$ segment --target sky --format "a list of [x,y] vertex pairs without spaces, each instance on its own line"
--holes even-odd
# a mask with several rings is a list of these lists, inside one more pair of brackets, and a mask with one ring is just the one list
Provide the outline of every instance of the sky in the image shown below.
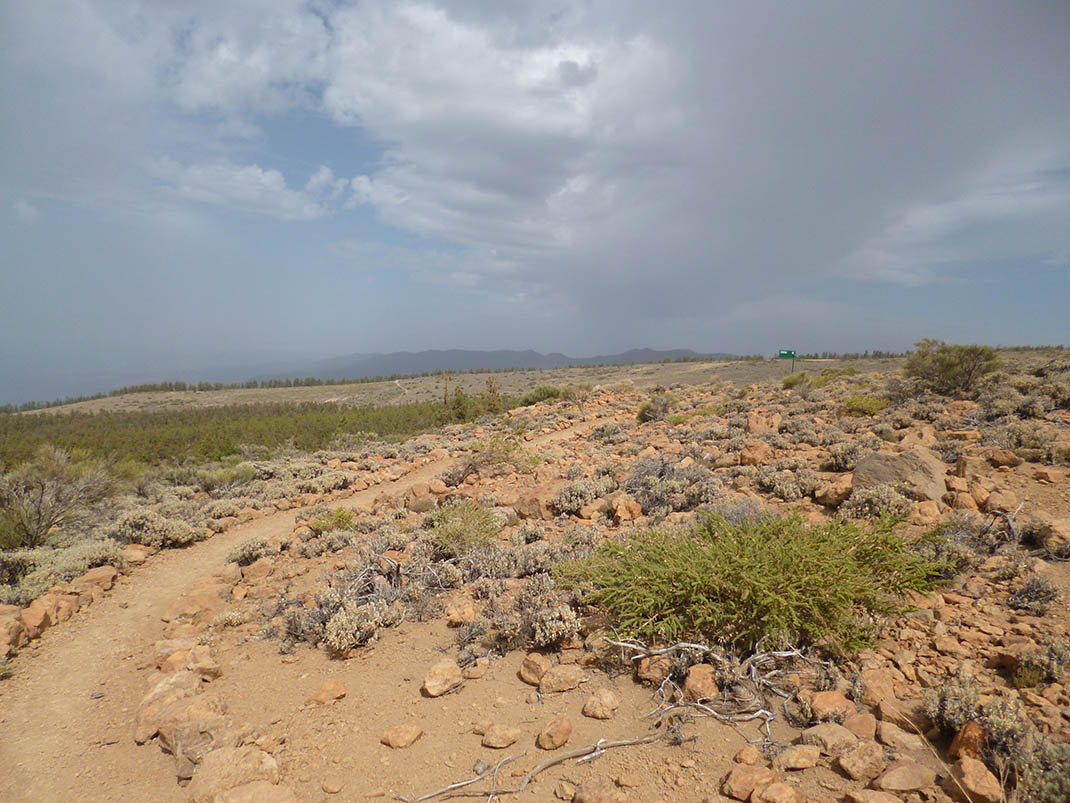
[[900,2],[684,2],[462,0],[455,2],[4,0],[0,16],[0,403],[96,392],[132,382],[204,377],[240,380],[249,365],[356,353],[437,348],[527,348],[585,356],[642,347],[749,353],[907,348],[921,337],[996,344],[1067,343],[1070,334],[1070,6],[1065,0]]

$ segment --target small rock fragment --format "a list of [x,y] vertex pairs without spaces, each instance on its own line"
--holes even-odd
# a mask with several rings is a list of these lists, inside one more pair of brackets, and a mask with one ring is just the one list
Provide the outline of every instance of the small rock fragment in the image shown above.
[[437,663],[431,667],[424,680],[422,688],[427,697],[438,697],[462,685],[464,681],[463,673],[459,665],[453,660],[447,659]]
[[423,735],[424,731],[420,726],[411,723],[398,725],[388,730],[381,738],[380,742],[385,745],[394,749],[402,749],[410,746]]
[[778,760],[781,767],[788,770],[799,770],[811,768],[817,765],[821,752],[820,746],[812,745],[796,745],[790,747],[781,753]]
[[620,705],[620,698],[610,689],[602,688],[590,695],[585,702],[582,711],[583,715],[594,719],[605,720],[612,719]]
[[775,771],[766,767],[751,766],[742,764],[735,764],[722,786],[722,793],[733,799],[743,801],[747,800],[756,789],[773,783],[777,780]]
[[549,658],[542,654],[533,652],[528,654],[524,659],[519,670],[519,676],[522,681],[530,685],[538,686],[542,677],[553,665]]
[[344,687],[336,681],[331,680],[325,682],[317,692],[306,699],[306,705],[322,705],[346,697],[346,691]]
[[574,664],[554,665],[541,676],[539,683],[539,688],[542,693],[557,693],[567,691],[578,687],[585,678],[585,674],[582,668]]
[[560,717],[547,724],[539,734],[537,738],[537,746],[542,749],[547,750],[557,749],[567,743],[572,733],[572,722],[566,717]]
[[498,724],[494,724],[485,731],[481,743],[484,747],[498,749],[502,749],[515,743],[521,737],[522,732],[519,728],[506,726]]

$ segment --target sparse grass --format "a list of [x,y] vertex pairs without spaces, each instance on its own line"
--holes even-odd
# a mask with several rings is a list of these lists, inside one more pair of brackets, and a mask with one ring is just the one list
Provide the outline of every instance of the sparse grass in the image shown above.
[[437,553],[444,558],[456,558],[467,554],[476,547],[489,545],[501,528],[492,512],[470,500],[460,500],[442,507],[432,515],[433,527],[431,538]]
[[638,409],[637,414],[637,420],[641,423],[664,420],[668,417],[669,413],[675,402],[672,396],[664,393],[657,393],[641,404]]
[[338,507],[318,515],[309,522],[309,526],[315,533],[320,534],[336,531],[354,531],[356,527],[356,517],[353,511],[342,507]]
[[704,515],[692,530],[649,530],[604,543],[592,557],[557,568],[558,578],[583,590],[588,601],[612,614],[624,634],[660,644],[685,639],[706,640],[752,651],[757,645],[776,646],[828,643],[849,652],[871,641],[873,632],[864,619],[899,611],[898,597],[908,590],[930,588],[935,574],[928,563],[907,550],[888,519],[863,527],[840,521],[810,527],[798,516],[731,523],[718,515]]
[[869,396],[859,395],[848,397],[845,402],[845,409],[848,415],[859,417],[870,417],[875,415],[889,405],[889,401]]

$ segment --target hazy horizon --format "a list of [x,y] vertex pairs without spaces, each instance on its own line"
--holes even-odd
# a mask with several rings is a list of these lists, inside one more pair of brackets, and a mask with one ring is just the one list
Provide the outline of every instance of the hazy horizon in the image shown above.
[[1070,4],[1055,0],[1028,3],[778,3],[492,2],[159,2],[148,0],[12,0],[0,7],[0,100],[0,255],[0,403],[49,399],[263,363],[323,359],[348,353],[501,348],[584,356],[644,347],[719,352],[904,350],[919,338],[1020,345],[1070,342],[1070,47]]

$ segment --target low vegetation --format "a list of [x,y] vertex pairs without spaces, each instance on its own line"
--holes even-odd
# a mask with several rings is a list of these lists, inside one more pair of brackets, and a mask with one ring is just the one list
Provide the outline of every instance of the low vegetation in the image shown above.
[[982,377],[998,369],[1001,364],[996,351],[989,346],[975,345],[952,345],[939,340],[927,338],[917,342],[915,351],[908,356],[903,373],[935,392],[947,395],[961,395],[975,390]]
[[650,529],[604,543],[591,558],[560,567],[557,578],[585,591],[585,599],[613,616],[623,634],[652,643],[698,640],[723,644],[749,652],[761,644],[770,647],[827,643],[849,652],[873,639],[872,618],[900,610],[899,598],[908,591],[931,587],[936,577],[932,566],[905,548],[889,519],[862,526],[840,521],[810,527],[799,517],[764,516],[755,521],[731,522],[718,514],[705,514],[692,529]]

